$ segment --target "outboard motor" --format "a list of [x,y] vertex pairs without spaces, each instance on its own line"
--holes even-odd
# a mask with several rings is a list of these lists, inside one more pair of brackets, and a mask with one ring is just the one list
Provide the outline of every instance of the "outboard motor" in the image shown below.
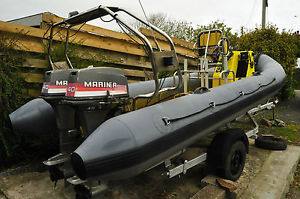
[[50,179],[55,182],[60,179],[62,179],[66,176],[72,175],[68,161],[69,161],[69,155],[72,151],[78,144],[82,142],[80,134],[69,130],[71,129],[75,129],[74,125],[75,121],[74,120],[75,110],[61,103],[66,93],[68,84],[68,80],[71,72],[78,70],[76,69],[66,69],[62,70],[57,70],[47,71],[45,74],[45,81],[43,84],[41,96],[44,100],[50,104],[55,114],[56,124],[58,130],[59,138],[60,153],[44,162],[45,165],[49,166]]
[[70,164],[70,155],[81,143],[91,133],[104,121],[121,113],[122,111],[121,107],[129,103],[128,96],[128,86],[127,79],[121,71],[115,68],[103,67],[90,67],[83,69],[73,69],[48,71],[45,75],[45,81],[42,92],[42,97],[53,107],[56,117],[57,128],[59,132],[60,148],[61,153],[43,162],[49,167],[51,180],[55,181],[75,175]]
[[55,101],[64,97],[66,93],[67,85],[70,72],[76,69],[68,69],[66,70],[57,70],[47,71],[45,74],[45,80],[42,89],[41,98],[37,98],[30,101],[9,115],[13,129],[23,133],[38,135],[42,133],[47,134],[52,133],[57,130],[55,115],[55,113],[52,105],[54,100]]
[[[78,69],[66,69],[64,70],[53,70],[45,72],[45,80],[43,84],[41,96],[42,94],[42,97],[49,97],[48,100],[53,99],[57,97],[64,97],[66,93],[66,88],[67,90],[69,76],[72,71],[76,71]],[[55,97],[53,98],[50,97]]]
[[129,104],[128,83],[126,78],[121,70],[115,68],[103,67],[95,67],[91,68],[87,68],[72,72],[70,74],[68,87],[64,103],[76,108],[77,115],[77,120],[83,137],[87,137],[91,133],[104,121],[121,113],[122,109],[119,107]]

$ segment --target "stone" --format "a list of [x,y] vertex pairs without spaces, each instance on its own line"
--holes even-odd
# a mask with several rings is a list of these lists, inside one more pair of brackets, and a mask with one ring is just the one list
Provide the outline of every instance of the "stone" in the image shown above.
[[221,187],[227,191],[232,192],[234,192],[237,188],[237,187],[234,182],[229,180],[219,178],[217,179],[216,180],[217,184]]
[[269,127],[273,126],[274,122],[270,120],[264,118],[261,120],[261,124],[266,126]]
[[275,121],[275,126],[280,127],[285,127],[285,122],[281,120],[277,119],[273,120]]

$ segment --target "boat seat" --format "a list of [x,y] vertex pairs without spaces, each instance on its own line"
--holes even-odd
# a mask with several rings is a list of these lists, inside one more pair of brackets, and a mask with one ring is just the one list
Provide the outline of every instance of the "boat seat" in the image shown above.
[[[223,36],[221,30],[204,30],[206,31],[202,31],[198,36],[197,40],[198,54],[200,57],[205,56],[205,51],[208,58],[208,59],[215,63],[218,62],[221,51],[224,49],[224,54],[227,54],[227,50],[228,42],[226,39],[224,43],[222,40]],[[207,53],[206,51],[207,49]]]

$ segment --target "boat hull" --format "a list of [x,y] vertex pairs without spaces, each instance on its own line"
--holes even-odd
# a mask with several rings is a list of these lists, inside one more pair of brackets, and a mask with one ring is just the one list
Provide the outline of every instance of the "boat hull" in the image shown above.
[[187,147],[221,126],[233,120],[237,117],[245,113],[251,108],[261,103],[278,92],[285,82],[285,73],[281,65],[271,58],[265,55],[260,55],[256,68],[257,73],[253,76],[228,84],[210,89],[206,92],[198,94],[192,94],[162,103],[141,109],[112,118],[101,125],[75,150],[71,157],[72,164],[76,174],[81,178],[85,179],[97,176],[101,179],[110,180],[117,180],[134,176],[154,166],[168,158],[182,149]]

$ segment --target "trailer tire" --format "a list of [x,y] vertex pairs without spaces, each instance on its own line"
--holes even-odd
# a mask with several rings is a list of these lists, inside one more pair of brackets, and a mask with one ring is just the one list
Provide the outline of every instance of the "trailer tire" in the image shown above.
[[287,148],[287,144],[286,140],[285,140],[281,138],[277,138],[273,136],[259,136],[255,141],[255,145],[260,148],[272,150],[285,150]]
[[[241,174],[244,167],[246,155],[249,149],[249,144],[248,139],[243,130],[237,128],[235,129],[229,129],[221,133],[217,134],[208,149],[207,156],[208,154],[207,160],[207,164],[209,169],[216,171],[218,176],[231,180],[237,180]],[[237,150],[239,154],[238,158],[241,161],[235,172],[231,171],[232,167],[230,163],[231,159]]]
[[244,168],[246,157],[246,147],[244,143],[240,140],[238,140],[232,145],[229,151],[229,153],[225,154],[225,161],[223,167],[218,170],[218,174],[222,177],[234,181],[238,179],[242,173],[242,172]]

